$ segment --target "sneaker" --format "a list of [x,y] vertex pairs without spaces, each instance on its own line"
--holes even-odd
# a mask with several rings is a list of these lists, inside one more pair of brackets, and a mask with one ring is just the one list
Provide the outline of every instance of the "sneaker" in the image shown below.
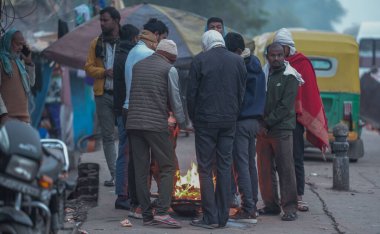
[[190,225],[198,227],[200,227],[208,229],[214,229],[219,227],[219,225],[217,224],[208,224],[202,219],[195,219],[190,222]]
[[229,220],[233,222],[248,223],[252,224],[256,224],[257,222],[256,212],[252,213],[254,214],[249,214],[249,213],[241,209],[240,208],[235,214],[230,216]]
[[140,219],[144,218],[142,216],[142,212],[141,207],[131,207],[129,212],[128,216],[136,219]]
[[115,209],[131,210],[130,209],[130,200],[125,197],[118,196],[115,202]]
[[236,193],[232,195],[232,199],[231,203],[230,208],[238,208],[239,206],[238,193],[237,195]]
[[109,179],[111,180],[105,181],[104,182],[104,186],[108,187],[112,187],[115,186],[115,183],[113,178]]

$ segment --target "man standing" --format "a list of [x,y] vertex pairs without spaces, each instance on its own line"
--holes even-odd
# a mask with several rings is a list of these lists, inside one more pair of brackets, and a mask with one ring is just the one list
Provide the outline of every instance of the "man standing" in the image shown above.
[[0,43],[0,71],[1,69],[0,78],[0,124],[2,124],[9,118],[14,118],[30,124],[30,116],[28,110],[28,96],[30,92],[30,88],[35,84],[35,68],[32,62],[31,53],[25,42],[25,40],[21,32],[14,29],[9,29],[2,37]]
[[234,142],[233,155],[234,172],[237,176],[238,188],[241,195],[241,208],[233,215],[229,219],[239,222],[257,223],[256,212],[257,211],[256,204],[258,200],[258,182],[256,164],[256,137],[259,127],[259,120],[261,120],[264,111],[265,97],[265,76],[263,72],[258,58],[250,54],[250,50],[246,48],[243,37],[237,33],[230,32],[225,37],[226,46],[228,50],[237,54],[243,57],[248,72],[244,99],[238,120],[236,124],[236,130]]
[[[189,74],[189,81],[187,93],[187,102],[190,119],[192,120],[195,131],[195,143],[201,192],[203,214],[203,218],[199,220],[192,220],[191,225],[212,229],[213,228],[225,226],[229,216],[229,208],[231,197],[230,193],[233,140],[235,133],[235,126],[237,118],[240,112],[240,108],[243,101],[245,86],[247,72],[242,58],[226,49],[223,37],[220,33],[214,30],[209,30],[202,35],[202,44],[203,52],[194,57]],[[216,180],[216,187],[214,191],[214,186],[212,172],[213,162],[216,162],[217,171]]]
[[114,110],[118,131],[119,138],[118,153],[116,164],[115,192],[117,196],[115,203],[115,209],[124,209],[129,210],[130,206],[128,192],[128,169],[129,153],[130,149],[128,140],[128,136],[125,128],[126,116],[123,116],[123,106],[126,94],[125,77],[125,62],[129,52],[134,46],[136,44],[139,31],[136,27],[130,24],[122,25],[122,34],[119,46],[116,52],[114,66],[113,65],[114,73]]
[[210,17],[207,21],[206,30],[204,31],[213,30],[218,31],[223,37],[225,36],[225,32],[224,23],[222,19],[218,17]]
[[299,72],[305,82],[305,84],[299,87],[296,99],[296,127],[293,133],[293,155],[295,166],[295,172],[297,185],[298,209],[300,211],[308,211],[309,209],[308,204],[301,199],[304,194],[305,181],[304,160],[304,132],[306,127],[306,137],[308,141],[324,153],[329,146],[327,120],[325,114],[317,83],[314,69],[309,59],[301,53],[296,51],[295,45],[290,31],[285,28],[282,28],[276,32],[273,42],[279,43],[283,46],[285,53],[285,58],[293,68]]
[[119,43],[120,35],[120,14],[114,7],[106,7],[100,11],[100,23],[102,34],[98,37],[94,39],[91,43],[86,63],[84,68],[88,76],[89,76],[95,79],[94,86],[93,88],[95,97],[96,109],[100,125],[103,144],[103,149],[111,176],[110,180],[104,182],[104,186],[114,186],[115,170],[115,163],[116,157],[114,133],[115,120],[113,106],[113,91],[114,87],[113,82],[113,68],[115,53]]
[[[133,75],[132,71],[135,64],[153,54],[156,49],[158,43],[161,39],[165,39],[168,35],[169,32],[167,26],[161,21],[155,18],[151,18],[144,26],[139,36],[139,40],[132,50],[129,53],[127,59],[125,63],[125,79],[126,93],[124,102],[123,107],[123,115],[127,119],[128,112],[129,106],[129,101],[132,79],[133,81]],[[129,155],[128,170],[128,187],[130,198],[130,203],[131,207],[130,211],[129,216],[140,219],[142,218],[141,211],[138,207],[139,205],[136,193],[135,171],[134,167],[133,158],[133,153]]]
[[[161,224],[179,228],[182,225],[168,215],[168,211],[171,201],[175,168],[173,146],[169,140],[168,123],[169,110],[173,111],[178,123],[183,130],[186,126],[185,117],[181,103],[178,86],[173,86],[173,84],[178,84],[178,74],[176,70],[172,65],[175,61],[177,56],[177,48],[175,43],[170,40],[162,39],[157,47],[156,53],[138,62],[133,68],[133,77],[129,103],[128,115],[126,127],[128,131],[131,140],[133,155],[133,161],[135,169],[137,197],[143,212],[143,221],[144,225],[154,225]],[[153,217],[149,187],[147,183],[148,175],[148,169],[151,161],[150,150],[159,164],[160,172],[160,180],[159,199],[155,214]]]
[[[260,190],[265,207],[259,210],[259,213],[264,215],[271,214],[278,214],[281,212],[280,203],[284,213],[281,220],[288,221],[294,221],[297,217],[297,197],[293,155],[293,139],[292,134],[296,123],[294,107],[299,83],[303,82],[299,75],[288,63],[284,62],[284,51],[282,46],[276,42],[268,46],[266,50],[268,63],[263,71],[269,71],[268,75],[266,100],[263,119],[257,140],[258,168],[259,174]],[[272,178],[274,167],[279,175],[280,184],[281,204],[279,200],[277,189],[277,179]]]

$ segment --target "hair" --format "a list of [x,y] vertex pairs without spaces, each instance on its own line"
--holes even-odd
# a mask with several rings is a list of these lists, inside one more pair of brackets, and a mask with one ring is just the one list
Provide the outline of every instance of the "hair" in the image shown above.
[[120,22],[121,17],[119,12],[116,8],[109,6],[108,6],[104,8],[98,13],[101,15],[106,14],[104,13],[109,13],[109,14],[113,20],[115,20],[119,22]]
[[122,35],[123,40],[132,41],[134,38],[135,37],[139,35],[139,29],[133,25],[131,24],[126,24],[121,27]]
[[210,23],[216,22],[220,22],[223,26],[224,24],[224,23],[222,19],[218,17],[210,17],[207,21],[207,27],[208,27]]
[[243,37],[238,33],[232,32],[228,32],[224,39],[226,47],[229,51],[234,52],[236,52],[239,48],[242,52],[245,48],[245,45]]
[[279,47],[283,49],[283,47],[280,43],[276,42],[274,42],[270,44],[266,47],[265,51],[265,55],[267,55],[269,51],[272,47]]
[[167,26],[160,20],[159,20],[156,18],[150,18],[147,23],[143,25],[143,29],[146,30],[150,31],[150,32],[154,33],[158,32],[159,35],[161,35],[165,33],[169,34],[169,30]]

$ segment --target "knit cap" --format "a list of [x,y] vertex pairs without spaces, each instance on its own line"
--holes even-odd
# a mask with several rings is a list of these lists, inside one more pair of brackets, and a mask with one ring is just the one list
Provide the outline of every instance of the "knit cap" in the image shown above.
[[166,57],[170,62],[174,63],[178,55],[177,47],[175,42],[171,40],[167,39],[164,39],[160,41],[156,49],[156,53],[160,54]]

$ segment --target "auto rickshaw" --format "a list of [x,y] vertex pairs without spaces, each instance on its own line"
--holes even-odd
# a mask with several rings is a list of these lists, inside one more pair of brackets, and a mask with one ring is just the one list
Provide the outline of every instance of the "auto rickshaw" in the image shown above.
[[[329,139],[331,143],[334,139],[331,131],[335,125],[341,122],[346,124],[349,129],[349,134],[347,139],[350,145],[348,155],[351,161],[355,161],[364,156],[364,149],[361,137],[362,124],[360,120],[360,91],[359,68],[359,55],[358,44],[352,36],[337,33],[305,30],[290,30],[295,42],[296,49],[304,54],[310,59],[316,73],[318,85],[328,121]],[[265,47],[273,41],[274,33],[266,33],[254,38],[256,48],[255,53],[264,65],[264,53]],[[304,146],[311,146],[306,144]]]

